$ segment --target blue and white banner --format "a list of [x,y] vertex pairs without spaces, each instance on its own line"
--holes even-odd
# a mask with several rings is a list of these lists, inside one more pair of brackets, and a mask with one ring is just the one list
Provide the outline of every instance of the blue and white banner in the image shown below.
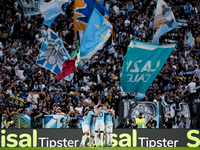
[[66,59],[71,59],[71,58],[64,46],[61,39],[58,37],[56,33],[49,28],[43,44],[42,44],[40,53],[36,62],[38,65],[46,69],[47,69],[56,74],[58,74],[62,71],[63,63],[64,63]]
[[111,35],[111,30],[112,26],[101,14],[95,7],[90,18],[83,36],[80,48],[80,57],[81,55],[80,65],[82,65],[82,66],[89,61],[89,60],[97,51],[102,49],[105,43],[109,38]]
[[161,36],[166,33],[178,27],[178,25],[172,11],[171,12],[171,8],[162,0],[158,0],[156,11],[155,17],[154,20],[156,32],[153,38],[153,41],[151,41],[155,44],[157,44],[159,40],[160,36]]
[[59,14],[63,14],[64,16],[64,11],[73,0],[52,0],[49,2],[45,2],[42,0],[18,0],[23,9],[25,17],[26,16],[28,16],[42,14],[43,18],[44,16],[44,21],[43,23],[48,26],[52,26],[51,25],[55,19]]
[[43,23],[48,26],[52,26],[51,25],[54,21],[58,15],[63,14],[61,15],[65,15],[65,14],[64,10],[69,6],[72,1],[75,1],[73,0],[65,0],[65,1],[64,5],[63,3],[59,3],[52,6],[48,8],[42,13],[42,15],[44,18],[44,19]]
[[[45,124],[44,127],[47,128],[69,128],[68,123],[66,123],[68,116],[69,115],[46,115],[44,116],[45,122],[44,120]],[[78,116],[78,120],[77,127],[80,128],[82,127],[82,123],[84,115],[78,115],[77,118]]]
[[122,88],[124,92],[135,92],[136,94],[136,100],[138,100],[144,97],[147,90],[156,77],[159,72],[163,66],[174,48],[176,44],[164,45],[159,45],[133,40],[132,40],[128,48],[127,53],[124,58],[122,73],[121,78],[121,82]]
[[191,72],[180,72],[179,75],[192,75],[196,73],[193,71]]
[[66,120],[68,117],[68,115],[46,115],[44,116],[45,120],[45,128],[66,128]]

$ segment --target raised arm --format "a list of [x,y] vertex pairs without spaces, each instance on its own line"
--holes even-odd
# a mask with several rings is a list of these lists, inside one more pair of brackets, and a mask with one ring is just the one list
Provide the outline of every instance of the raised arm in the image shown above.
[[113,111],[109,110],[108,110],[113,116],[115,116],[114,109]]
[[93,114],[94,116],[98,116],[99,113],[102,108],[101,106],[98,111],[98,112]]

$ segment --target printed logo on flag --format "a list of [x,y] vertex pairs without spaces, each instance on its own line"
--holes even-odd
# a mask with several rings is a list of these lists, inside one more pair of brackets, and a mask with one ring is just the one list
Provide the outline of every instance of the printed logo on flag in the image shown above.
[[33,14],[39,11],[40,11],[40,0],[18,0],[20,4],[23,8],[25,14]]
[[156,16],[157,22],[155,23],[155,27],[158,28],[162,25],[166,25],[168,29],[171,29],[172,28],[175,21],[175,19],[173,18],[170,20],[166,19],[167,12],[168,14],[170,12],[170,8],[164,4],[162,6],[161,4],[162,13],[161,13]]
[[25,8],[35,8],[35,1],[39,1],[37,0],[19,0],[19,3]]

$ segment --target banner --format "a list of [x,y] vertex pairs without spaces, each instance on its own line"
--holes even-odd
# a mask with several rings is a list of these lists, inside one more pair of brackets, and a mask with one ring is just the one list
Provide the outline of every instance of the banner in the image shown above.
[[[45,128],[51,128],[49,129],[58,128],[69,128],[68,124],[66,124],[66,123],[68,116],[69,115],[46,115],[44,116],[45,122]],[[83,116],[85,115],[78,115],[78,122],[77,127],[80,128],[82,127]]]
[[168,32],[166,37],[165,35],[165,41],[169,44],[173,43],[177,43],[179,39],[179,36],[177,32],[173,30],[169,32]]
[[[74,18],[73,22],[74,26],[74,33],[76,41],[79,39],[81,39],[81,37],[77,37],[81,34],[79,33],[83,33],[81,35],[85,34],[84,33],[88,22],[94,8],[96,8],[102,15],[108,19],[109,15],[110,15],[106,8],[99,2],[95,0],[75,0],[74,7]],[[80,40],[79,43],[82,43]]]
[[136,92],[136,100],[142,99],[145,95],[145,94],[149,87],[156,77],[165,63],[174,48],[176,44],[164,45],[157,45],[149,43],[133,40],[132,40],[128,48],[127,53],[124,58],[121,78],[121,82],[122,88],[124,92]]
[[160,36],[161,36],[166,33],[178,27],[178,25],[172,11],[171,12],[171,8],[162,0],[158,0],[156,10],[154,21],[155,25],[154,24],[156,31],[156,32],[153,38],[152,43],[157,44],[159,40]]
[[[191,130],[157,129],[114,129],[112,136],[113,138],[112,147],[200,147],[200,130],[194,130],[196,129]],[[7,130],[3,129],[0,132],[0,141],[1,139],[0,146],[1,148],[8,147],[13,147],[11,148],[20,147],[79,147],[81,140],[83,134],[81,129],[22,129],[24,130],[9,129]],[[88,138],[86,142],[88,144]]]
[[59,74],[62,70],[63,63],[64,63],[66,59],[71,59],[71,58],[64,46],[61,39],[58,37],[56,33],[49,28],[46,35],[44,43],[42,45],[40,50],[41,50],[36,62],[36,64],[37,64],[42,67],[51,71],[52,73]]
[[185,124],[185,128],[189,129],[191,126],[191,115],[189,105],[185,102],[182,102],[178,103],[172,103],[168,104],[163,107],[164,117],[165,121],[167,121],[167,114],[170,114],[172,119],[173,119],[173,128],[179,128],[179,126],[177,122],[181,116],[185,116],[184,117],[183,119]]
[[184,18],[178,18],[177,22],[178,20],[178,26],[181,27],[188,27],[188,22],[189,24],[188,19]]
[[91,16],[89,21],[82,39],[82,43],[80,47],[80,65],[82,66],[89,61],[89,60],[97,51],[102,49],[105,43],[109,38],[111,35],[111,30],[112,26],[101,14],[97,9],[94,9]]
[[44,116],[45,120],[45,128],[66,128],[66,120],[68,117],[68,115],[46,115]]
[[25,106],[24,105],[25,100],[23,98],[16,96],[11,95],[7,100],[7,102],[8,102],[14,105],[21,107]]
[[120,102],[120,107],[121,105],[119,112],[120,110],[120,120],[135,118],[136,119],[141,111],[143,114],[143,116],[142,116],[145,120],[145,126],[147,123],[150,119],[150,115],[152,115],[154,116],[154,120],[157,121],[157,125],[156,128],[159,128],[159,105],[158,103],[150,102]]

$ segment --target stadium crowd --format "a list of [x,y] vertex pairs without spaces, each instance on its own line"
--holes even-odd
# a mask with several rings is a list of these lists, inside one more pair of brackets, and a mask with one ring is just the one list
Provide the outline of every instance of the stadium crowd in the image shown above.
[[[47,27],[43,24],[43,19],[41,15],[28,17],[25,17],[21,8],[17,0],[0,0],[0,104],[4,110],[3,115],[14,114],[20,113],[26,115],[41,112],[48,114],[55,114],[59,115],[68,114],[73,111],[77,114],[84,114],[84,108],[91,104],[95,106],[99,104],[111,104],[118,116],[119,104],[119,95],[122,90],[120,83],[120,74],[122,70],[123,58],[127,52],[127,47],[132,39],[151,42],[153,34],[154,12],[157,3],[153,0],[134,0],[130,1],[124,0],[105,0],[105,7],[109,10],[110,14],[109,20],[113,26],[113,41],[114,49],[110,49],[104,53],[100,50],[85,66],[76,68],[74,77],[70,82],[63,80],[55,80],[56,75],[45,69],[40,67],[35,63],[42,43],[47,31]],[[200,27],[198,6],[200,2],[196,1],[187,2],[183,0],[165,0],[172,9],[176,18],[188,18],[188,26],[183,28],[178,28],[170,33],[174,33],[173,39],[178,42],[176,47],[155,80],[149,88],[143,101],[181,102],[182,101],[191,102],[199,93],[196,88],[200,83],[199,52],[192,50],[200,48]],[[73,3],[65,11],[66,15],[59,15],[52,25],[51,28],[58,33],[59,37],[62,38],[66,48],[70,53],[75,50],[75,46],[73,24]],[[7,99],[11,95],[19,96],[25,99],[24,108],[20,108],[17,106],[7,103]],[[194,45],[184,45],[184,34],[191,30],[195,41]],[[160,44],[168,44],[169,34],[166,34],[160,38]],[[179,72],[192,72],[193,70],[195,74],[180,75]],[[23,70],[23,76],[19,73]]]

